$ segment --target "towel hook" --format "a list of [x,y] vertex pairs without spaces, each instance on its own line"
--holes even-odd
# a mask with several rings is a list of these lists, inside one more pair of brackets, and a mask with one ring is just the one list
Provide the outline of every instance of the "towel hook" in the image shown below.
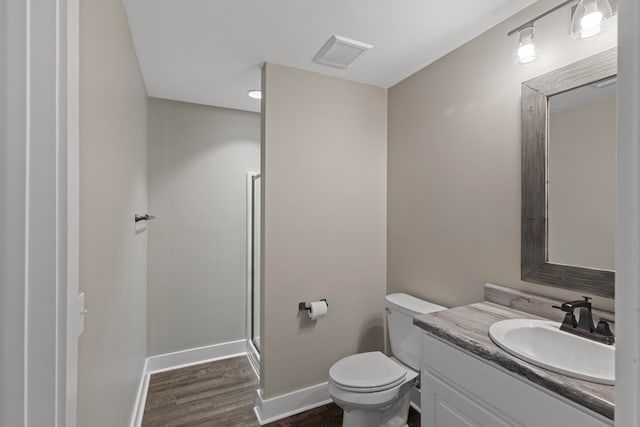
[[147,214],[143,215],[135,214],[134,218],[136,223],[140,221],[146,221],[155,219],[155,216]]

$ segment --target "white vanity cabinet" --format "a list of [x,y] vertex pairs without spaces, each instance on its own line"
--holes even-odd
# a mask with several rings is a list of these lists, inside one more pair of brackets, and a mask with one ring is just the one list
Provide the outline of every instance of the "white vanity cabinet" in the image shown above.
[[421,427],[562,427],[566,426],[597,427],[613,426],[613,421],[569,400],[528,381],[506,370],[497,367],[472,354],[428,334],[424,334],[421,374]]

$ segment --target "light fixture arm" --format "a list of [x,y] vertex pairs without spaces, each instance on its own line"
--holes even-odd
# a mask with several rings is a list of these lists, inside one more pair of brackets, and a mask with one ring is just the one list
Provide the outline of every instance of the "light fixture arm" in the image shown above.
[[552,8],[538,15],[532,19],[512,30],[507,33],[507,36],[510,36],[515,33],[525,28],[533,26],[534,22],[570,4],[579,2],[578,0],[567,0]]

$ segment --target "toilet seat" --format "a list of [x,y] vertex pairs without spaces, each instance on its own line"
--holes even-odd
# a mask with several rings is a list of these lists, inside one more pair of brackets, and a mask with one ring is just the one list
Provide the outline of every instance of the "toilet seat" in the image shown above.
[[402,367],[379,351],[362,353],[346,357],[335,363],[329,370],[329,376],[333,384],[337,387],[345,391],[349,391],[359,393],[373,393],[391,389],[403,383],[407,375],[407,370]]

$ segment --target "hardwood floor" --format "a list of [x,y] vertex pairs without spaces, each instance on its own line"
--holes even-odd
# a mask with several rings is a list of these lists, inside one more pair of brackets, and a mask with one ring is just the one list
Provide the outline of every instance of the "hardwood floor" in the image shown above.
[[[281,420],[265,425],[269,427],[338,427],[342,426],[343,410],[333,403],[332,403]],[[420,414],[410,407],[408,422],[408,427],[420,427]]]
[[[254,373],[246,357],[242,356],[154,374],[150,379],[142,426],[166,427],[191,426],[230,426],[255,427],[259,426],[253,411],[253,394],[259,385]],[[333,403],[266,425],[272,427],[339,427],[342,423],[342,410]],[[420,415],[411,408],[408,423],[410,427],[420,427]]]
[[242,356],[151,375],[142,426],[167,426],[259,426],[253,411],[253,394],[259,385],[254,373],[246,357]]

